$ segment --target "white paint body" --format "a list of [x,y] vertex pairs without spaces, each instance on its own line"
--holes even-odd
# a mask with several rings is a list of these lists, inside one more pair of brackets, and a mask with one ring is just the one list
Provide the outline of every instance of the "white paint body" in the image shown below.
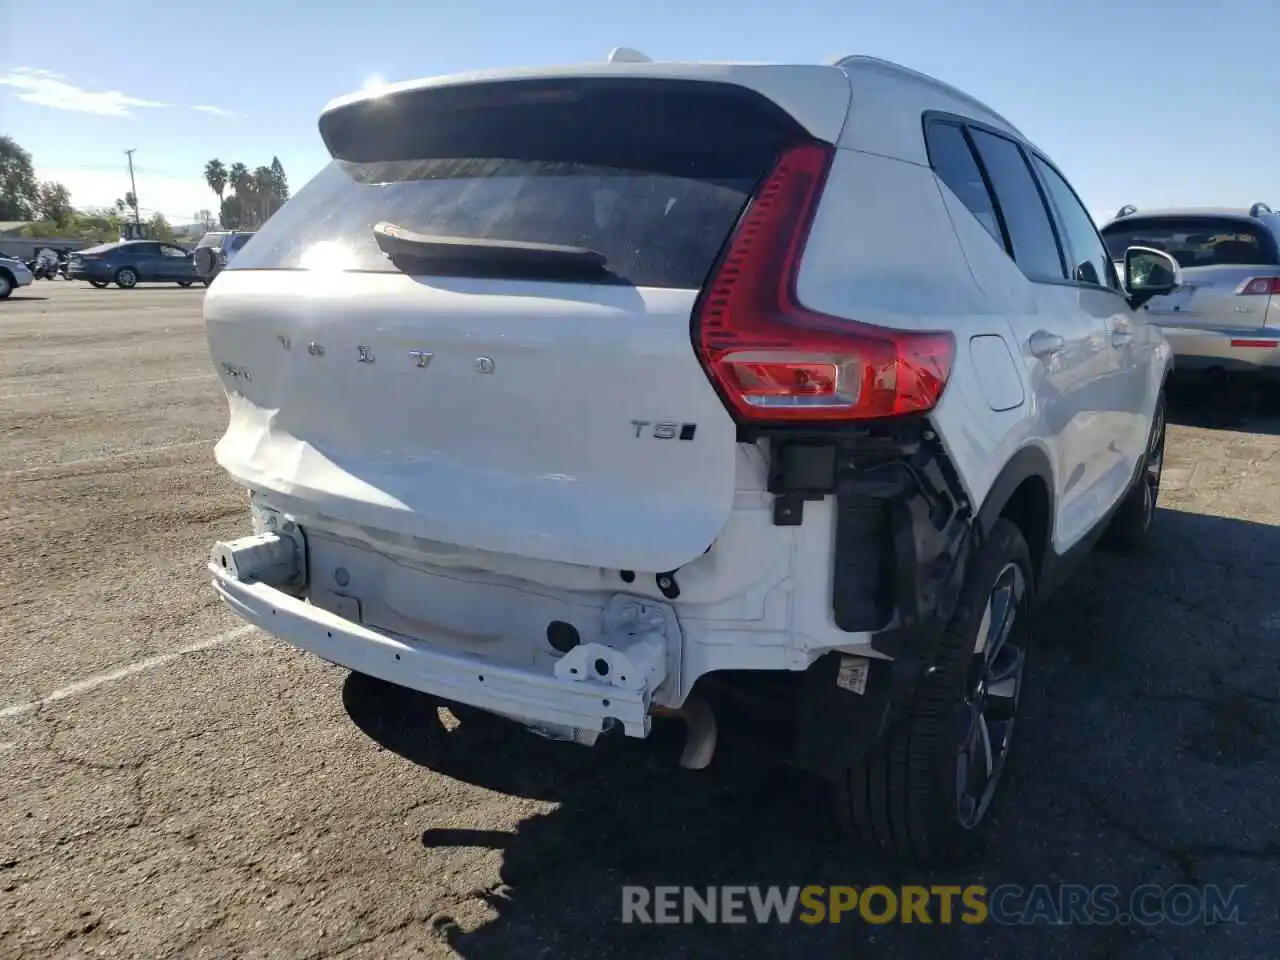
[[[650,703],[680,706],[700,675],[719,669],[801,670],[832,649],[871,656],[870,635],[842,632],[832,620],[831,593],[835,524],[833,498],[807,504],[802,526],[774,526],[763,448],[736,443],[735,425],[695,357],[688,331],[697,292],[612,286],[295,271],[227,270],[206,295],[210,348],[229,396],[230,423],[215,452],[220,465],[252,491],[259,511],[292,517],[307,533],[313,598],[308,604],[215,572],[215,585],[242,617],[324,658],[415,688],[529,719],[596,729],[611,716],[632,732]],[[444,78],[430,84],[532,76],[658,76],[725,81],[759,90],[837,150],[797,278],[799,300],[825,313],[892,328],[954,331],[955,367],[932,420],[974,505],[981,505],[1004,464],[1025,446],[1042,449],[1052,465],[1057,507],[1050,540],[1058,553],[1073,546],[1122,497],[1143,453],[1168,346],[1116,293],[1030,282],[928,166],[920,115],[932,109],[974,118],[1022,139],[1002,118],[943,84],[879,61],[851,59],[832,66],[758,66],[619,62],[578,68]],[[603,614],[619,595],[666,606],[679,625],[666,636],[674,656],[655,683],[624,697],[604,678],[560,679],[544,631],[552,619],[573,623],[586,643],[608,643]],[[697,424],[691,442],[635,434],[634,421]],[[1062,335],[1065,347],[1047,362],[1031,355],[1027,340],[1039,329]],[[679,598],[664,600],[655,575],[678,569]],[[1111,344],[1118,324],[1134,334],[1124,349]],[[410,351],[432,354],[425,368]]]

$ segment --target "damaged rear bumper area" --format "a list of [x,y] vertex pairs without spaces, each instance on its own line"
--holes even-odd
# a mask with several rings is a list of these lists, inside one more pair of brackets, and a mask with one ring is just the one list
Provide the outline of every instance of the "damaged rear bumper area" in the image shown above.
[[273,636],[332,663],[398,685],[512,718],[546,735],[589,745],[616,723],[631,737],[649,736],[653,693],[668,677],[673,659],[678,665],[682,639],[674,611],[648,600],[615,594],[605,606],[599,640],[578,645],[550,665],[501,663],[419,639],[376,629],[310,603],[298,596],[306,568],[305,537],[292,523],[286,528],[215,545],[210,566],[215,589],[236,614]]
[[925,420],[823,433],[800,434],[790,431],[767,437],[771,445],[769,490],[775,497],[774,522],[782,526],[803,524],[804,503],[835,497],[836,521],[831,606],[834,623],[845,632],[872,632],[871,647],[884,658],[855,658],[835,651],[822,657],[805,672],[791,761],[798,767],[834,779],[882,739],[904,716],[920,679],[932,665],[939,639],[953,616],[970,558],[982,535],[975,513],[943,448]]

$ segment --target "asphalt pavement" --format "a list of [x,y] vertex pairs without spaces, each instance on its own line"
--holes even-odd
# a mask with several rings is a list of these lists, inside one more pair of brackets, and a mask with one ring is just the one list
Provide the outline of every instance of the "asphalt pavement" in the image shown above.
[[[211,542],[246,530],[247,497],[214,466],[211,450],[225,423],[226,405],[205,350],[198,288],[105,289],[43,281],[0,303],[0,957],[638,957],[898,955],[1148,958],[1274,957],[1280,938],[1280,491],[1280,420],[1261,409],[1225,410],[1199,396],[1177,397],[1157,528],[1146,555],[1129,561],[1101,553],[1052,602],[1041,622],[1025,709],[990,843],[971,868],[923,873],[847,847],[829,818],[824,788],[731,743],[704,772],[678,769],[679,730],[661,729],[650,742],[606,741],[595,750],[544,741],[516,729],[449,721],[442,733],[427,699],[361,680],[245,627],[215,601],[204,568]],[[626,925],[620,922],[623,885],[938,885],[973,885],[1244,888],[1239,922],[1215,924],[867,924]]]

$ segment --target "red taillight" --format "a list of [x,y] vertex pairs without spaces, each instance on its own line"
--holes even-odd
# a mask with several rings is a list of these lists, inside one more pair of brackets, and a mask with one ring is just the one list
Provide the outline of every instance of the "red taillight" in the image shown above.
[[1239,295],[1280,295],[1280,276],[1252,278],[1246,281],[1241,288]]
[[936,405],[949,376],[954,356],[954,340],[950,333],[897,331],[826,315],[801,306],[795,292],[796,273],[833,154],[831,146],[814,143],[794,147],[781,155],[744,215],[695,312],[694,343],[708,375],[738,419],[752,421],[841,421],[880,418],[927,411]]

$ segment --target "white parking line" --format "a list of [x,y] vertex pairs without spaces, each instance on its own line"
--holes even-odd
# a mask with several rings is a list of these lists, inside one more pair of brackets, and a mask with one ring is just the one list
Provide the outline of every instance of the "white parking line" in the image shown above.
[[[183,376],[98,386],[91,388],[95,393],[171,383],[210,380],[217,379],[217,374],[207,373],[198,375]],[[71,398],[76,398],[84,393],[84,389],[75,392],[67,391],[46,391],[22,393],[0,394],[0,401],[24,399],[54,396],[65,396]]]
[[31,712],[45,705],[85,693],[107,684],[166,665],[184,656],[216,647],[249,634],[258,628],[251,625],[245,625],[167,653],[157,655],[105,672],[93,675],[71,683],[35,700],[16,704],[0,709],[0,719],[11,719]]
[[94,457],[58,462],[1,473],[0,478],[18,478],[22,476],[122,459],[142,457],[155,453],[201,445],[213,446],[214,441],[206,440],[194,440],[142,448]]

